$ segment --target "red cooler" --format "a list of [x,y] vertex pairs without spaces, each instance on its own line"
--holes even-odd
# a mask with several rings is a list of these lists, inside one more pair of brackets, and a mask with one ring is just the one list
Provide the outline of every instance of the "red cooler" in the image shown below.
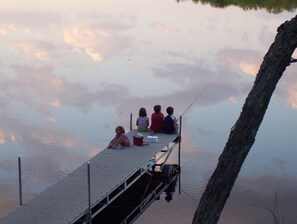
[[143,146],[143,139],[145,137],[141,134],[138,133],[134,135],[133,138],[133,144],[137,146]]

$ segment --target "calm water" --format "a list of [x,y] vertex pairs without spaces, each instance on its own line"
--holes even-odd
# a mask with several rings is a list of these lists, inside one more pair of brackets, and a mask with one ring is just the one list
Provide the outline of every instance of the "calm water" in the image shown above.
[[[184,114],[182,152],[182,194],[176,193],[172,202],[168,203],[163,199],[153,204],[138,220],[138,224],[155,223],[190,223],[205,186],[216,165],[218,157],[224,148],[231,128],[237,119],[263,58],[274,38],[278,26],[296,15],[296,10],[273,14],[264,9],[246,11],[239,7],[216,8],[209,5],[187,1],[146,1],[142,0],[114,1],[75,0],[68,3],[54,0],[37,1],[29,0],[20,0],[14,3],[8,0],[2,0],[0,6],[0,128],[0,217],[18,206],[17,156],[22,156],[24,203],[46,189],[103,149],[114,134],[114,127],[121,124],[128,130],[130,112],[136,117],[140,107],[146,107],[150,115],[154,104],[161,104],[164,110],[168,106],[173,106],[177,116],[183,113],[204,88],[208,87],[193,106]],[[245,162],[231,195],[221,216],[219,224],[255,224],[272,223],[272,217],[264,207],[272,208],[276,194],[280,216],[285,218],[285,223],[294,223],[297,218],[297,139],[297,86],[296,65],[292,64],[285,72],[276,89],[252,149]],[[177,162],[174,154],[170,161]]]

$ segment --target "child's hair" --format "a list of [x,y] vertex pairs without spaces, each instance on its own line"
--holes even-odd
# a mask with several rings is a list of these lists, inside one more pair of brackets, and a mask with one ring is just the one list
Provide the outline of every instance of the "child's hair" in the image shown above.
[[169,115],[173,114],[174,109],[172,109],[174,108],[170,106],[168,107],[167,107],[166,111]]
[[123,126],[117,126],[115,130],[117,131],[117,130],[121,131],[119,132],[124,134],[125,132],[125,130]]
[[158,113],[161,111],[161,105],[156,105],[154,106],[154,110],[157,114]]
[[140,108],[139,112],[139,116],[142,117],[146,117],[147,115],[146,109],[142,107],[143,108]]

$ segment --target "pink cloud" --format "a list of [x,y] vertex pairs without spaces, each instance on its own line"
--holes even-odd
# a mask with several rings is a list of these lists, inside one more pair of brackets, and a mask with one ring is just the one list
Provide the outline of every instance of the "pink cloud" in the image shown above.
[[72,25],[64,28],[63,32],[65,43],[72,47],[73,50],[83,51],[84,52],[95,61],[100,61],[104,58],[108,58],[111,56],[116,55],[123,51],[131,46],[131,38],[125,36],[121,33],[131,27],[129,26],[118,24],[82,24],[80,25]]

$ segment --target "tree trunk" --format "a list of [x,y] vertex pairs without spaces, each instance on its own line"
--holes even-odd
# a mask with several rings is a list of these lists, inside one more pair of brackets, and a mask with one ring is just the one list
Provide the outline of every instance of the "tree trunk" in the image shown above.
[[228,140],[220,157],[216,168],[210,179],[202,196],[198,207],[194,215],[192,224],[217,224],[221,213],[228,198],[245,159],[254,142],[259,127],[262,121],[274,90],[286,67],[296,61],[291,57],[297,46],[297,15],[293,19],[287,21],[278,28],[278,32],[273,43],[265,56],[257,75],[253,86],[246,100],[239,118],[231,130]]

